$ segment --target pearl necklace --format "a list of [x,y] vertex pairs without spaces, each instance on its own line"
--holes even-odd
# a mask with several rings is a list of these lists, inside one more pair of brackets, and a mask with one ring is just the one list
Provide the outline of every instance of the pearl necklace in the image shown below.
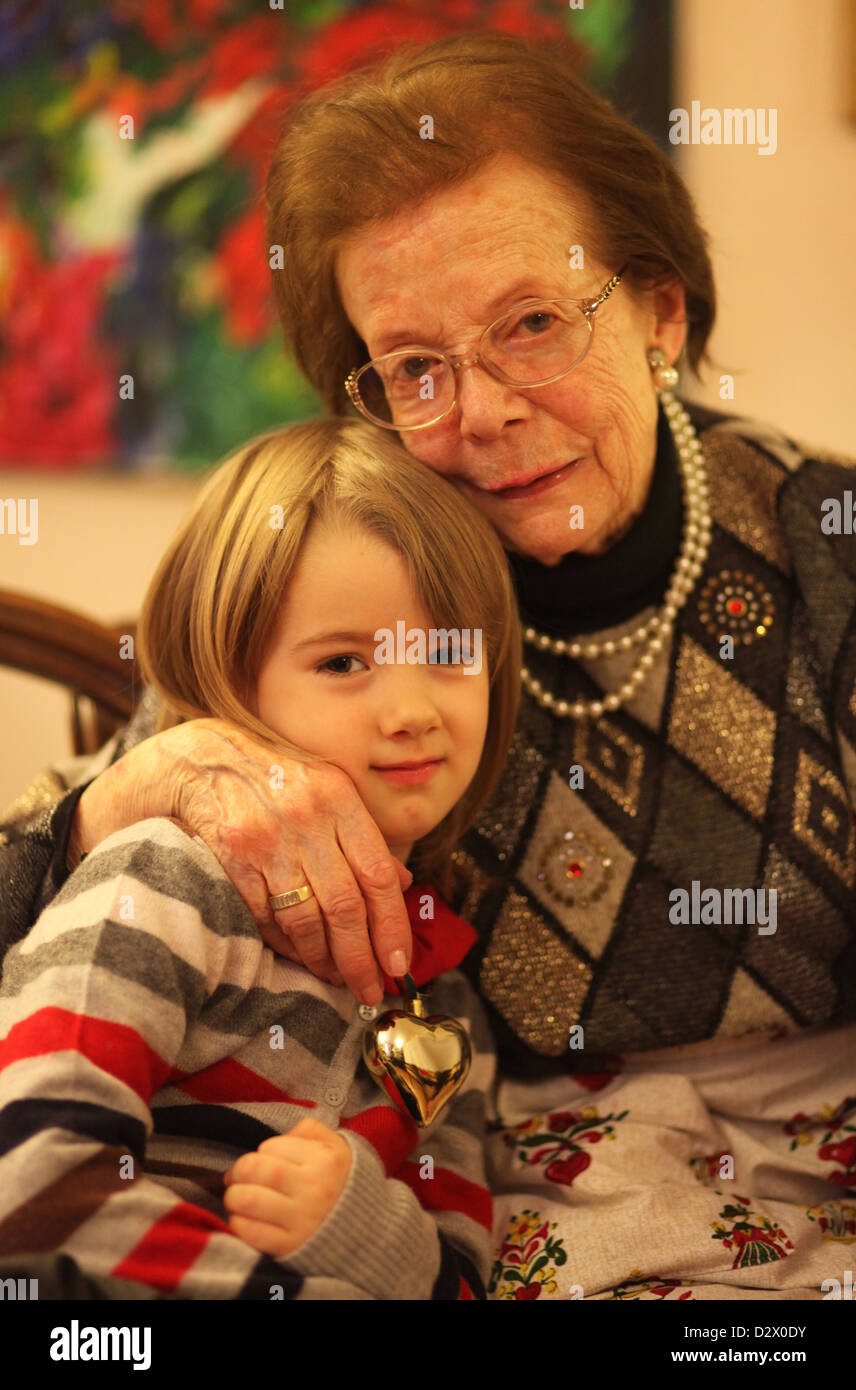
[[617,639],[594,642],[556,640],[531,628],[524,629],[524,641],[540,649],[574,658],[594,658],[613,655],[618,650],[628,650],[644,640],[645,649],[627,680],[618,690],[597,700],[571,703],[556,699],[525,667],[520,671],[524,687],[541,706],[567,718],[599,717],[605,710],[613,711],[635,695],[638,687],[650,672],[672,628],[678,612],[685,603],[701,572],[711,541],[711,520],[703,453],[689,415],[679,401],[670,392],[662,391],[660,397],[677,449],[681,470],[686,517],[683,529],[681,550],[663,605],[655,615],[632,632]]

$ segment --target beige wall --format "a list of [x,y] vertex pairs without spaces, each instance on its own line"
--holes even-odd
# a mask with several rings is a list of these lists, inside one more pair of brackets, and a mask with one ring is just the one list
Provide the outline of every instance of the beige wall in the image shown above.
[[[856,454],[851,404],[856,383],[856,271],[852,262],[856,213],[856,126],[845,121],[845,0],[677,0],[677,106],[778,108],[778,151],[769,157],[742,146],[679,146],[680,166],[711,236],[720,300],[719,323],[712,347],[723,368],[735,375],[735,401],[722,407],[776,422],[802,440]],[[0,536],[0,585],[39,595],[110,622],[137,612],[150,574],[198,485],[189,480],[145,478],[124,482],[112,477],[2,472],[0,497],[39,497],[39,541],[22,547],[13,536]],[[68,751],[68,697],[48,685],[0,670],[0,720],[5,731],[0,776],[0,805],[9,802],[38,770]],[[720,405],[718,372],[689,394],[714,406]]]
[[712,406],[775,422],[798,439],[856,456],[856,430],[852,405],[856,375],[856,125],[842,113],[853,106],[856,66],[848,40],[847,14],[853,0],[678,0],[675,106],[757,108],[778,108],[778,150],[768,157],[745,145],[679,145],[679,166],[710,236],[719,297],[719,318],[711,347],[724,372],[735,374],[734,402],[720,405],[718,373],[710,373],[704,389],[692,385],[686,393]]

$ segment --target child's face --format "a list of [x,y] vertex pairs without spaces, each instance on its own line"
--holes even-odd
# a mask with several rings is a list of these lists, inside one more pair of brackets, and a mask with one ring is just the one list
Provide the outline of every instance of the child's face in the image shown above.
[[[326,756],[347,773],[394,854],[404,862],[414,842],[436,826],[464,793],[478,767],[488,720],[489,680],[486,661],[466,666],[377,661],[380,646],[373,634],[383,628],[396,635],[398,622],[425,632],[427,651],[433,650],[429,629],[437,626],[417,601],[402,556],[368,531],[345,525],[314,525],[295,566],[258,679],[255,712],[264,723],[310,753]],[[389,770],[406,763],[420,763],[437,760],[420,773]]]

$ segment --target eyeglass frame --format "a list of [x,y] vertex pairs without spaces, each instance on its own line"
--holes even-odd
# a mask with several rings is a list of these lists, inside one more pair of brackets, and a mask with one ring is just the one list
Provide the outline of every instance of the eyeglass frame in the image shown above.
[[[569,298],[545,299],[531,298],[520,301],[493,320],[481,333],[476,356],[471,358],[448,354],[429,348],[420,349],[426,354],[438,358],[447,363],[455,374],[464,366],[480,365],[487,374],[502,384],[526,390],[551,384],[569,374],[581,364],[591,347],[594,335],[596,311],[618,285],[630,265],[628,260],[607,282],[596,297],[579,299]],[[538,382],[522,383],[512,380],[483,358],[483,345],[488,335],[500,322],[526,306],[538,304],[573,304],[581,311],[589,326],[589,336],[584,352],[570,367]],[[432,427],[446,418],[458,402],[457,377],[453,377],[455,390],[452,401],[445,411],[434,419],[419,425],[404,426],[378,420],[369,414],[361,401],[356,383],[364,371],[389,357],[418,354],[421,346],[411,348],[396,349],[372,359],[360,367],[352,368],[344,382],[348,395],[356,409],[374,424],[398,432],[408,432]]]

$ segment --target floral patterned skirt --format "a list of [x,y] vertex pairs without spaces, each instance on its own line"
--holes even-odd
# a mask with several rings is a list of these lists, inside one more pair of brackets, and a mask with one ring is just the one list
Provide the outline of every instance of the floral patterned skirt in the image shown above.
[[495,1258],[488,1292],[491,1299],[846,1299],[856,1297],[856,1025],[792,1035],[769,1033],[712,1048],[710,1043],[611,1059],[613,1070],[534,1083],[502,1082],[497,1092],[497,1118],[487,1145],[488,1180],[495,1197]]

